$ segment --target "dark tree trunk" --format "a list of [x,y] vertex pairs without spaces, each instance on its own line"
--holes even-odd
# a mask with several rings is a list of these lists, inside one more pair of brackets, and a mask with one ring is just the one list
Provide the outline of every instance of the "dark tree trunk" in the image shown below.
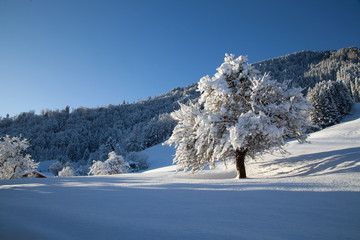
[[241,150],[243,151],[237,150],[236,151],[236,165],[237,175],[238,173],[237,178],[246,178],[245,162],[245,158],[247,151],[248,150]]

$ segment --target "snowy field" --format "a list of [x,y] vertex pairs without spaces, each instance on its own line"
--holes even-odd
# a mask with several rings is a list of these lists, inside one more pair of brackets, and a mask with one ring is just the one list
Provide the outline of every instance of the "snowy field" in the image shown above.
[[247,163],[247,171],[248,179],[241,180],[235,179],[236,173],[233,166],[220,165],[213,171],[207,170],[195,175],[181,172],[175,173],[176,167],[171,165],[174,149],[159,145],[144,151],[149,155],[150,169],[141,173],[103,176],[36,179],[0,180],[0,239],[161,239],[232,239],[360,239],[360,104],[355,106],[352,116],[348,117],[343,123],[312,134],[309,138],[312,144],[301,144],[291,141],[286,148],[292,154],[284,156],[277,155],[269,155]]

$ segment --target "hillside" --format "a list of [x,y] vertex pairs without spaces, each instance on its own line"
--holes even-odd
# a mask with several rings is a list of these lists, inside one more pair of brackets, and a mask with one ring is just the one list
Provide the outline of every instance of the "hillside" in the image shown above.
[[[196,90],[197,84],[186,87],[177,88],[165,94],[130,104],[126,103],[119,105],[110,105],[106,107],[92,108],[81,107],[70,111],[70,107],[60,110],[45,110],[37,116],[34,112],[22,113],[14,117],[3,118],[0,122],[0,136],[8,135],[13,136],[21,135],[26,138],[30,139],[31,146],[28,151],[36,161],[58,160],[64,164],[70,164],[82,166],[87,169],[92,160],[105,160],[109,152],[113,150],[126,157],[130,152],[137,152],[160,143],[169,137],[176,123],[170,118],[169,113],[179,108],[178,102],[186,103],[197,98],[199,94]],[[263,73],[269,73],[272,77],[281,81],[290,80],[292,85],[303,87],[305,93],[309,87],[313,87],[318,82],[324,80],[331,80],[344,82],[354,100],[359,102],[360,96],[360,52],[358,48],[353,47],[334,51],[315,52],[311,51],[304,51],[252,64]],[[79,170],[77,174],[87,174]]]
[[[360,170],[360,103],[355,104],[350,115],[344,119],[342,123],[310,134],[308,138],[308,143],[301,143],[294,141],[287,143],[286,148],[287,154],[283,156],[279,153],[270,154],[257,158],[255,161],[251,160],[247,163],[248,176],[252,179],[268,179],[275,182],[280,179],[288,182],[294,179],[305,177],[310,177],[315,178],[329,175],[333,179],[337,174],[348,173],[355,173],[356,176]],[[176,151],[171,147],[158,145],[143,151],[150,156],[149,158],[150,167],[146,172],[172,172],[176,170],[175,166],[171,165],[173,156]],[[217,179],[236,178],[235,166],[231,165],[225,166],[220,162],[218,166],[215,170],[203,171],[193,175],[181,172],[177,175],[200,179]],[[350,181],[347,190],[360,191],[359,185],[352,186]],[[329,187],[333,191],[335,186]]]
[[168,147],[158,145],[144,151],[149,155],[150,169],[139,173],[103,176],[36,179],[0,180],[0,239],[21,239],[31,236],[37,239],[167,239],[343,239],[360,239],[360,210],[359,206],[360,198],[360,104],[354,107],[352,114],[342,123],[309,135],[310,144],[300,144],[296,142],[289,142],[286,149],[291,155],[286,156],[268,155],[247,164],[249,178],[242,180],[234,179],[236,174],[231,165],[226,168],[220,164],[214,171],[206,170],[194,175],[182,172],[175,173],[175,166],[171,165],[173,150]]
[[295,53],[280,57],[254,63],[253,66],[262,73],[268,73],[275,79],[281,82],[289,80],[295,86],[300,86],[306,90],[310,87],[314,87],[317,82],[326,80],[341,81],[345,83],[355,100],[359,102],[360,84],[360,50],[354,46],[336,51],[324,51],[320,52],[312,51],[304,51]]
[[163,95],[130,104],[110,105],[106,107],[92,108],[82,108],[74,109],[71,113],[69,106],[62,110],[57,110],[53,111],[49,110],[45,111],[39,115],[34,114],[34,112],[22,113],[12,118],[5,118],[0,121],[0,136],[8,135],[13,136],[21,135],[26,138],[30,139],[31,146],[28,151],[36,161],[42,161],[56,159],[62,162],[77,162],[81,161],[85,164],[94,159],[101,160],[105,160],[109,151],[114,150],[119,154],[125,155],[130,152],[139,151],[156,144],[160,143],[169,137],[176,123],[170,118],[169,113],[179,108],[179,102],[185,103],[197,97],[196,88],[196,84],[183,88],[177,88]]

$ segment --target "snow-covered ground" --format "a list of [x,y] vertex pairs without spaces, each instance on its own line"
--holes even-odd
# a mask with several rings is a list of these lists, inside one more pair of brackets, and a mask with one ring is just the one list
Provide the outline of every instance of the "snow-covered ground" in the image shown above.
[[159,145],[144,151],[149,155],[150,169],[141,173],[101,176],[37,179],[5,180],[0,181],[0,239],[158,239],[342,239],[360,239],[360,104],[354,107],[353,115],[340,124],[312,134],[309,138],[312,144],[301,144],[291,141],[286,148],[291,154],[286,156],[276,155],[269,155],[247,163],[248,179],[240,180],[234,178],[236,174],[232,165],[225,167],[221,164],[214,170],[206,170],[195,175],[181,172],[175,173],[176,167],[171,165],[174,149]]

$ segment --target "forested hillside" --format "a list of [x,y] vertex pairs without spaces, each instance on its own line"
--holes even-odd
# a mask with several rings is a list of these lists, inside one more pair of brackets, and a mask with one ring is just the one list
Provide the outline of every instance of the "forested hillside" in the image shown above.
[[270,76],[281,82],[287,80],[291,81],[291,84],[297,86],[304,88],[306,93],[308,88],[314,87],[316,83],[329,80],[336,81],[340,81],[344,82],[350,92],[351,95],[358,103],[360,99],[360,66],[359,62],[360,58],[360,50],[356,46],[335,51],[325,51],[321,52],[309,51],[304,51],[268,60],[262,61],[252,65],[262,73],[269,72]]
[[[125,156],[132,152],[136,152],[164,141],[170,136],[176,122],[170,117],[169,113],[179,108],[178,102],[184,103],[196,98],[200,95],[196,90],[197,83],[187,87],[177,88],[165,94],[130,104],[110,105],[106,107],[90,108],[83,107],[71,110],[69,106],[62,110],[46,110],[38,115],[33,112],[22,113],[14,117],[5,117],[0,120],[0,136],[8,135],[13,136],[21,135],[30,140],[29,152],[34,160],[41,161],[56,159],[62,162],[80,162],[84,165],[88,165],[93,160],[105,160],[109,152],[114,151],[118,154]],[[262,73],[268,72],[272,78],[281,81],[289,80],[293,86],[303,86],[305,95],[308,89],[313,87],[319,82],[331,80],[344,82],[352,98],[356,101],[360,101],[360,50],[353,47],[334,51],[315,52],[311,51],[304,51],[252,64]],[[194,82],[199,80],[194,78]]]
[[166,94],[131,104],[124,104],[120,105],[95,108],[78,108],[71,111],[68,106],[63,110],[58,110],[52,111],[48,110],[44,111],[39,115],[34,114],[34,112],[22,113],[12,118],[5,118],[0,121],[0,133],[2,136],[7,134],[13,136],[21,135],[30,140],[31,145],[29,152],[34,160],[41,161],[52,159],[57,159],[63,162],[70,161],[88,160],[91,159],[102,160],[106,159],[109,152],[115,150],[118,154],[125,155],[129,152],[139,151],[163,141],[170,136],[172,130],[176,123],[168,114],[178,108],[178,102],[186,102],[193,98],[197,97],[196,84],[187,87],[175,89]]

